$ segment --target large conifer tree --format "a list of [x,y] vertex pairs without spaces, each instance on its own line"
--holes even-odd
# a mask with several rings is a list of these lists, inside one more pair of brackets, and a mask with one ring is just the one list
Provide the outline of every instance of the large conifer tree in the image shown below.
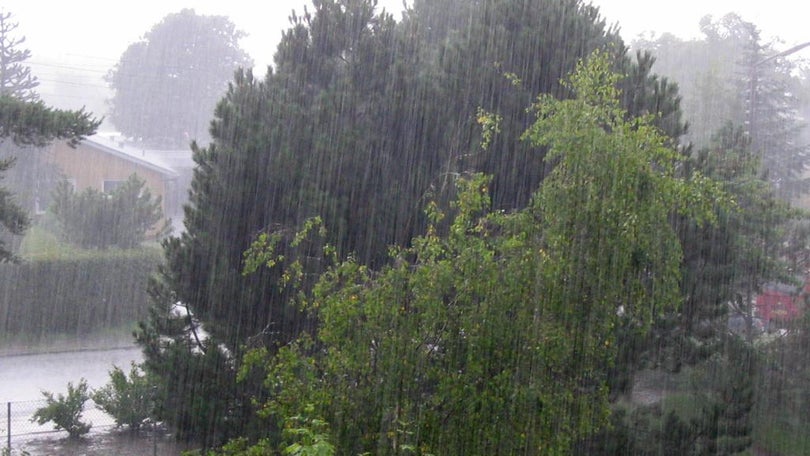
[[[497,208],[517,208],[525,205],[550,167],[544,164],[544,148],[519,142],[518,138],[532,120],[526,110],[538,93],[567,94],[558,82],[580,59],[596,48],[609,48],[617,68],[633,68],[616,33],[607,30],[596,9],[577,0],[529,1],[488,0],[445,11],[469,16],[450,19],[447,27],[434,28],[430,2],[416,2],[400,24],[376,9],[374,0],[317,0],[313,10],[294,17],[275,54],[275,69],[260,82],[241,72],[216,110],[210,147],[195,148],[196,171],[186,215],[186,233],[166,243],[167,266],[153,289],[157,304],[153,318],[143,326],[139,336],[153,370],[163,380],[168,391],[190,391],[208,386],[164,373],[200,369],[229,369],[227,362],[213,359],[223,346],[235,358],[246,344],[278,348],[313,327],[307,317],[288,304],[288,290],[278,285],[278,271],[263,267],[248,277],[242,277],[243,253],[260,232],[277,236],[286,259],[305,258],[306,274],[316,273],[324,264],[308,246],[290,247],[291,236],[309,217],[320,216],[339,255],[376,267],[386,263],[389,245],[405,245],[426,226],[422,209],[428,200],[449,201],[454,174],[480,170],[494,175],[493,200]],[[651,78],[649,65],[638,67],[626,99],[631,115],[664,110],[666,115],[677,116],[677,93]],[[197,422],[188,421],[193,400],[165,408],[178,419],[163,418],[198,435],[215,436],[211,428],[225,422],[200,416]],[[483,152],[477,119],[478,107],[502,117],[502,131]],[[222,401],[209,412],[225,421],[233,410],[249,400],[234,389],[215,398]],[[198,344],[194,330],[201,321],[211,339]],[[172,313],[178,303],[194,317]],[[675,118],[673,132],[683,127]],[[167,400],[184,396],[167,393]]]

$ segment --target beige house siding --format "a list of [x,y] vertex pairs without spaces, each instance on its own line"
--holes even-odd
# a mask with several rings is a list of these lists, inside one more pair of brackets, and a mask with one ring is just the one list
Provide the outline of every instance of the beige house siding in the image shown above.
[[95,142],[91,138],[72,148],[65,143],[55,143],[48,149],[46,157],[49,162],[58,166],[66,178],[70,180],[79,192],[90,187],[104,192],[105,182],[124,181],[134,174],[144,181],[152,196],[161,198],[164,217],[171,218],[181,212],[182,199],[180,192],[187,190],[178,188],[179,173],[156,162],[156,151],[143,151],[140,158],[138,150],[121,147],[116,148],[100,142]]

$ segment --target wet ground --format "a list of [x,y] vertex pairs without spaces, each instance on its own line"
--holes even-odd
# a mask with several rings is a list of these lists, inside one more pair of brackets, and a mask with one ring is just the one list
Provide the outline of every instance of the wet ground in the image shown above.
[[58,435],[36,438],[14,446],[15,450],[24,450],[32,456],[110,456],[146,456],[150,455],[163,456],[176,456],[188,448],[167,435],[159,435],[155,439],[155,434],[148,432],[133,433],[126,431],[109,430],[103,433],[93,433],[88,437],[77,440],[69,439]]
[[54,431],[49,423],[42,426],[31,422],[31,417],[36,409],[44,405],[42,390],[65,394],[67,382],[77,383],[82,378],[86,379],[91,389],[101,387],[109,381],[108,373],[112,366],[116,365],[128,371],[131,362],[141,361],[141,352],[133,345],[114,348],[53,352],[57,347],[48,347],[49,353],[6,354],[0,357],[0,450],[8,447],[9,425],[11,430],[11,447],[15,456],[22,450],[33,456],[39,455],[58,456],[93,456],[100,455],[131,456],[158,455],[162,456],[179,455],[184,448],[167,435],[148,431],[139,433],[115,430],[113,419],[97,409],[90,400],[86,405],[83,419],[94,424],[87,438],[72,440],[67,438],[67,433]]

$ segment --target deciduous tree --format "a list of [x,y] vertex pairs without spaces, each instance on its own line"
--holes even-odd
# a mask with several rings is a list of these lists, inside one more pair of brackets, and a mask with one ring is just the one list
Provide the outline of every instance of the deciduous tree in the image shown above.
[[[628,320],[642,332],[649,328],[654,315],[678,304],[680,247],[669,218],[673,210],[704,221],[711,220],[711,206],[722,194],[713,181],[694,175],[687,179],[677,176],[678,153],[647,118],[628,120],[619,105],[618,76],[610,71],[609,58],[598,53],[581,65],[566,85],[575,96],[568,101],[542,95],[536,106],[539,119],[524,135],[533,143],[550,147],[548,159],[558,162],[535,196],[535,204],[511,215],[491,210],[488,179],[478,176],[458,181],[460,189],[449,225],[440,222],[445,215],[434,205],[428,206],[428,233],[413,240],[411,248],[395,251],[393,263],[376,272],[350,259],[328,270],[302,305],[319,319],[314,339],[305,336],[270,357],[266,382],[271,397],[262,412],[281,421],[297,416],[319,417],[327,422],[338,454],[398,454],[409,451],[442,454],[567,454],[575,442],[607,424],[608,370],[615,356],[615,325]],[[286,276],[294,280],[302,269],[293,264]],[[278,256],[269,256],[268,267],[279,267]]]
[[[239,72],[217,109],[211,130],[214,141],[206,147],[194,146],[197,168],[185,220],[187,232],[166,242],[167,266],[155,287],[156,311],[140,335],[159,377],[173,369],[163,362],[182,363],[181,351],[188,354],[189,368],[205,365],[198,350],[189,318],[171,315],[178,303],[203,324],[211,338],[203,345],[238,356],[246,341],[275,350],[314,328],[311,318],[289,303],[289,290],[279,285],[280,269],[262,268],[248,277],[241,276],[243,253],[258,234],[279,233],[285,258],[308,257],[307,277],[315,277],[324,266],[319,251],[308,246],[290,247],[292,236],[309,217],[320,216],[327,228],[327,239],[341,258],[351,257],[374,270],[391,261],[387,251],[391,245],[406,246],[428,226],[422,207],[433,197],[444,207],[453,197],[453,176],[479,170],[493,174],[492,199],[497,209],[523,208],[554,163],[542,161],[547,146],[524,143],[518,137],[533,120],[526,110],[538,92],[569,93],[559,87],[559,79],[593,48],[608,47],[618,68],[628,64],[615,33],[607,32],[597,10],[574,0],[515,2],[500,0],[475,3],[475,9],[458,5],[474,17],[458,17],[445,29],[429,29],[435,20],[425,9],[430,2],[417,2],[400,24],[377,10],[373,0],[318,0],[312,10],[294,18],[275,55],[275,69],[259,82],[248,72]],[[677,110],[677,103],[658,103],[674,92],[647,90],[626,97],[634,103],[627,115],[658,112],[655,104]],[[501,133],[493,136],[489,149],[480,149],[479,109],[502,117]],[[647,66],[638,73],[627,91],[652,87]],[[188,385],[172,385],[172,392],[192,388]],[[222,418],[232,409],[222,402]],[[509,38],[492,48],[502,33]],[[201,435],[214,435],[206,429],[195,429]],[[167,381],[187,381],[163,375]]]
[[203,143],[209,142],[208,129],[215,105],[227,88],[228,82],[237,68],[252,68],[252,59],[239,47],[239,39],[244,36],[226,16],[197,15],[191,8],[167,16],[144,35],[142,39],[127,48],[116,65],[106,77],[115,94],[111,100],[111,119],[118,129],[126,135],[155,147],[186,147],[193,138]]

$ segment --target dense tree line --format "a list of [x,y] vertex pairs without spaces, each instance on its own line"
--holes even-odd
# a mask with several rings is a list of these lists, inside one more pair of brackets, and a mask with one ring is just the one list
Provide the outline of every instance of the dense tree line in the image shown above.
[[[631,59],[615,30],[607,28],[597,9],[576,0],[415,1],[398,23],[371,0],[317,0],[313,10],[294,16],[275,54],[275,66],[262,81],[240,70],[214,112],[210,146],[193,145],[196,166],[183,234],[164,243],[166,263],[149,286],[154,308],[136,335],[146,354],[145,368],[160,391],[157,418],[208,447],[238,436],[266,451],[306,444],[337,452],[488,454],[492,453],[563,454],[580,447],[610,455],[610,437],[597,432],[618,414],[616,398],[629,389],[640,366],[662,366],[674,370],[716,354],[718,363],[749,357],[723,338],[726,302],[746,299],[777,271],[771,264],[778,225],[792,215],[774,200],[745,134],[731,126],[719,131],[713,146],[698,150],[677,147],[684,131],[676,85],[652,73],[654,58],[642,52]],[[670,420],[705,448],[745,448],[751,440],[730,441],[719,429],[746,429],[749,408],[725,410],[719,398],[748,391],[730,380],[712,390],[699,425]],[[576,72],[577,64],[597,50],[599,56]]]
[[705,17],[700,21],[701,39],[682,40],[668,34],[636,41],[632,46],[650,50],[658,59],[659,71],[671,76],[682,88],[684,114],[690,119],[691,127],[685,138],[699,147],[708,147],[714,135],[728,122],[743,127],[751,141],[750,147],[760,159],[760,166],[782,199],[795,198],[807,192],[805,172],[810,162],[810,150],[803,113],[808,104],[796,64],[786,56],[778,56],[783,51],[789,51],[762,38],[756,25],[731,12],[721,18]]

